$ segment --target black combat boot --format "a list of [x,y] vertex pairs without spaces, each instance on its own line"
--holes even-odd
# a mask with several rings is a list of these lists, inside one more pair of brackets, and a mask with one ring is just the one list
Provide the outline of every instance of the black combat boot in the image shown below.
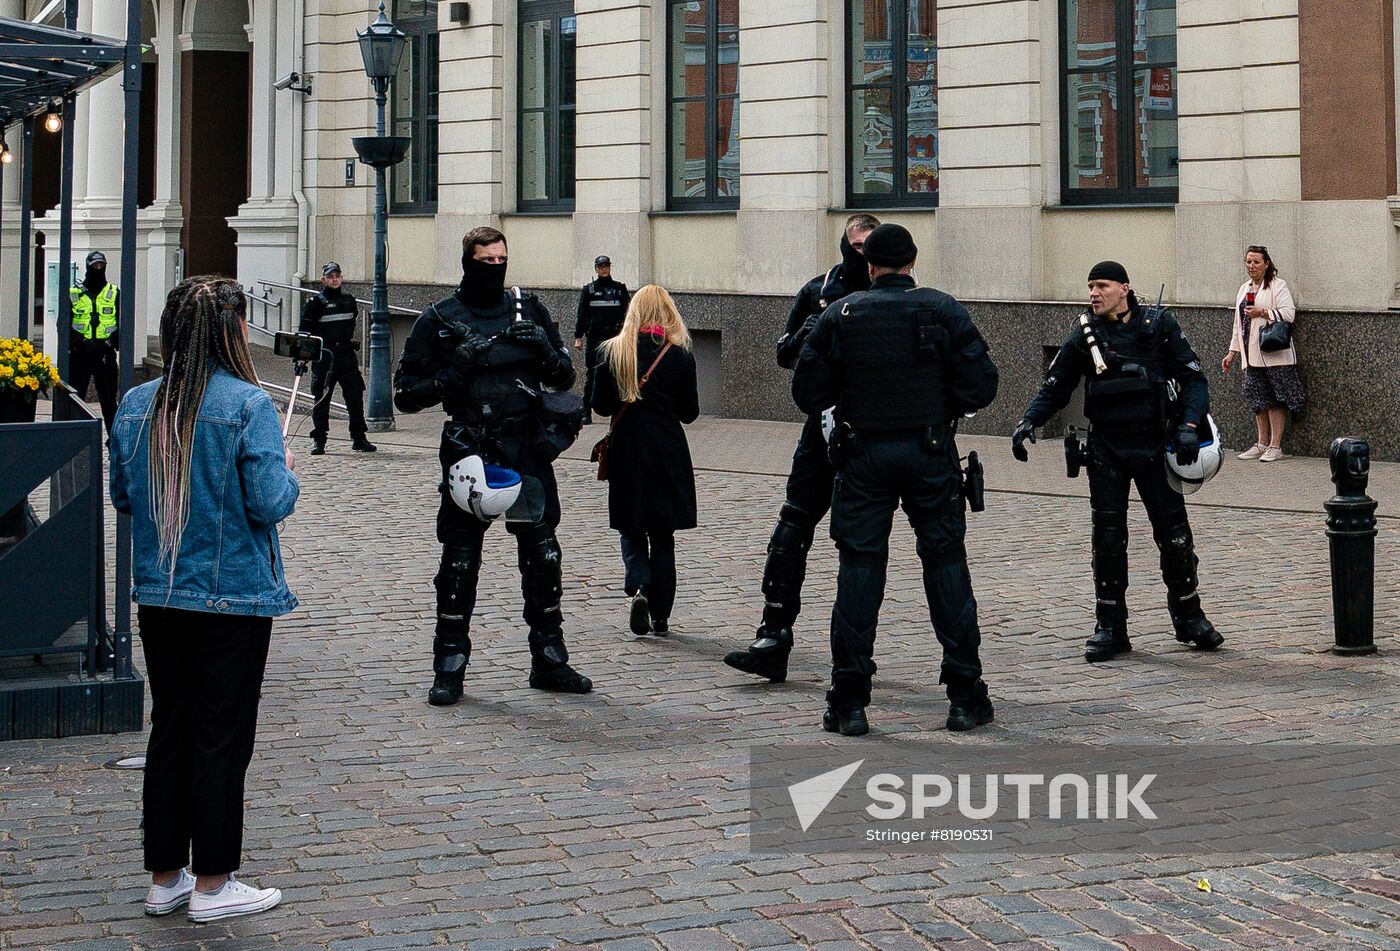
[[825,732],[838,732],[844,736],[855,736],[866,735],[869,731],[869,726],[863,706],[846,709],[839,709],[829,706],[823,716],[822,725]]
[[434,659],[434,681],[428,695],[428,702],[434,706],[450,706],[456,704],[462,697],[465,672],[470,647],[468,642],[465,653],[438,654]]
[[352,451],[372,453],[377,451],[377,447],[369,442],[364,435],[354,437],[352,444]]
[[1179,642],[1192,645],[1194,649],[1205,651],[1213,651],[1223,644],[1224,638],[1204,615],[1201,614],[1193,618],[1189,618],[1174,624],[1176,638]]
[[725,664],[735,669],[762,677],[774,683],[784,682],[787,675],[787,663],[793,644],[793,635],[790,627],[771,631],[762,627],[758,630],[757,638],[746,650],[729,652],[724,659]]
[[1125,624],[1104,625],[1101,621],[1086,643],[1085,660],[1091,663],[1106,661],[1120,654],[1132,650]]
[[326,441],[323,439],[316,439],[310,452],[310,455],[317,456],[326,454]]
[[949,690],[950,708],[945,727],[951,731],[966,731],[994,721],[994,709],[989,699],[986,685],[980,679],[970,683],[964,678],[949,681]]
[[576,671],[566,663],[556,664],[548,664],[536,659],[533,663],[528,685],[535,689],[566,693],[586,694],[592,691],[592,681]]

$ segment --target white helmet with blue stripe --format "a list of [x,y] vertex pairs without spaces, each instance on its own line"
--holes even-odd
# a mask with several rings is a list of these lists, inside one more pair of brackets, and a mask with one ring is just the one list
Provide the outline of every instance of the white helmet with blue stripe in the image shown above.
[[452,499],[458,507],[484,521],[493,521],[506,513],[521,495],[522,476],[514,470],[487,463],[478,455],[469,455],[451,466],[448,475],[448,485]]
[[1199,429],[1201,439],[1198,457],[1191,465],[1182,466],[1176,460],[1174,441],[1168,443],[1165,458],[1167,479],[1172,488],[1183,495],[1193,494],[1218,473],[1223,464],[1224,452],[1218,428],[1211,416],[1207,414],[1203,424]]

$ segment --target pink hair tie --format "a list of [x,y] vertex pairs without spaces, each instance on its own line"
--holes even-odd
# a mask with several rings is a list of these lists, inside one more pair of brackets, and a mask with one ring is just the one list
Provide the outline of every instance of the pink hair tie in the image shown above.
[[657,336],[665,336],[665,331],[663,327],[659,325],[650,325],[641,328],[641,332]]

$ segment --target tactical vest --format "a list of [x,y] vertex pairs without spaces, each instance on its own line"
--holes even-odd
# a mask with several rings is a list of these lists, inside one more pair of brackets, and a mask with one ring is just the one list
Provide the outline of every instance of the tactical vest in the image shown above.
[[317,322],[317,335],[321,336],[326,346],[333,347],[343,347],[353,342],[355,326],[358,315],[357,304],[354,297],[343,292],[332,298],[322,291],[314,298],[322,303],[323,311]]
[[1085,414],[1096,429],[1109,432],[1135,432],[1155,437],[1165,433],[1168,412],[1167,381],[1161,366],[1159,323],[1150,311],[1140,310],[1128,326],[1110,334],[1105,321],[1094,320],[1092,324],[1109,368],[1102,374],[1091,373],[1087,376],[1085,395]]
[[106,340],[116,332],[118,324],[117,301],[118,291],[115,285],[107,283],[97,295],[95,308],[97,320],[94,329],[94,300],[81,285],[70,288],[73,332],[84,338]]
[[500,336],[513,322],[525,319],[522,300],[518,298],[502,313],[492,316],[479,315],[453,295],[434,305],[439,318],[450,327],[457,327],[497,339],[483,354],[463,387],[448,395],[443,404],[454,420],[481,427],[497,435],[505,436],[533,429],[543,388],[539,370],[540,355],[531,348]]
[[588,286],[589,301],[588,306],[590,334],[613,335],[620,329],[625,317],[626,309],[623,303],[623,286],[610,280],[606,285],[594,280]]
[[842,364],[842,380],[837,412],[838,419],[858,431],[912,429],[945,423],[949,418],[944,397],[944,369],[949,347],[947,332],[939,321],[935,306],[908,293],[893,295],[868,293],[841,308],[838,329],[839,356]]

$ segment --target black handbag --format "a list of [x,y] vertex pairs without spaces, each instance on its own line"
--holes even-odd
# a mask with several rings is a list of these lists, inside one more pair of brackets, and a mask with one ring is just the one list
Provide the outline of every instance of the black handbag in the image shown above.
[[1259,340],[1260,350],[1264,352],[1276,352],[1289,349],[1291,345],[1291,324],[1283,319],[1278,319],[1267,324],[1261,330]]

